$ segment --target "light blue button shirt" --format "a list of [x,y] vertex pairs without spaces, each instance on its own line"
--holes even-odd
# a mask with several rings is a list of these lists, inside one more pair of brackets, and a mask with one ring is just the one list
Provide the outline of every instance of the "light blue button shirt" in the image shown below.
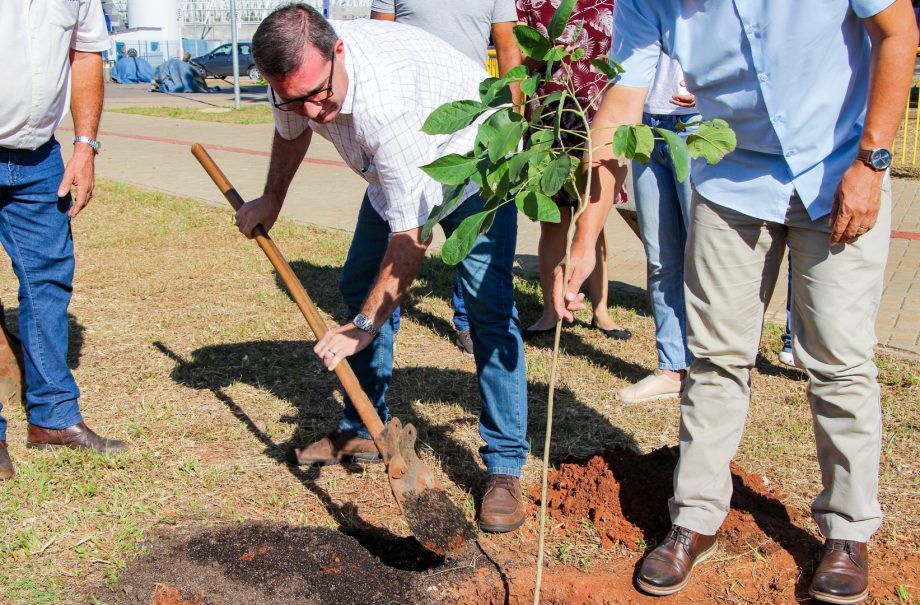
[[738,148],[714,167],[698,159],[692,165],[692,181],[701,195],[715,203],[757,218],[782,224],[793,192],[797,192],[813,220],[830,213],[839,180],[857,155],[868,96],[870,40],[861,19],[875,15],[895,0],[616,0],[611,57],[621,63],[625,70],[617,85],[645,87],[651,84],[661,50],[678,61],[684,70],[687,88],[696,95],[699,109],[705,119],[725,118],[737,134]]

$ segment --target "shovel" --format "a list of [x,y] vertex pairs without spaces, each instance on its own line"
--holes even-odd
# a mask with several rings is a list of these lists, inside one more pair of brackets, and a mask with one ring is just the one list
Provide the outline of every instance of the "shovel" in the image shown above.
[[[334,371],[360,416],[384,462],[393,496],[417,539],[429,550],[441,556],[457,551],[468,541],[475,537],[463,514],[448,498],[442,484],[420,460],[414,450],[418,430],[411,424],[403,425],[395,416],[384,426],[347,361],[341,360]],[[253,232],[254,238],[275,269],[318,340],[328,331],[325,323],[305,289],[276,245],[262,226],[258,225]],[[194,144],[190,150],[235,210],[245,202],[201,144]]]

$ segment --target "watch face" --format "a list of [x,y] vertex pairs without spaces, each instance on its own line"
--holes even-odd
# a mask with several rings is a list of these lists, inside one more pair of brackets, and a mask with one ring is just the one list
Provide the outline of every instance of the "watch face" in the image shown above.
[[871,165],[877,170],[884,170],[891,166],[892,158],[891,150],[881,148],[872,151],[870,158]]

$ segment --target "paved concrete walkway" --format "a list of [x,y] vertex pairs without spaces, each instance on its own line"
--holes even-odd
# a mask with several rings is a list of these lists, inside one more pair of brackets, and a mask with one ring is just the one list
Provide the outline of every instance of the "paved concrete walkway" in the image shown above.
[[[105,149],[96,162],[98,176],[196,198],[219,205],[227,204],[188,151],[194,141],[205,145],[244,198],[258,196],[264,184],[273,129],[271,125],[236,125],[147,117],[106,112],[103,117],[100,137]],[[894,207],[893,236],[877,330],[880,344],[920,356],[920,181],[894,180]],[[364,181],[343,164],[332,145],[316,136],[311,149],[292,185],[282,215],[291,219],[343,230],[351,230],[364,190]],[[645,287],[645,257],[640,241],[618,215],[612,212],[606,228],[609,250],[611,287],[635,292]],[[106,85],[106,108],[171,105],[232,107],[232,89],[224,84],[222,93],[173,96],[146,92],[143,85]],[[518,260],[525,270],[535,272],[539,226],[523,218],[519,226]],[[766,318],[777,323],[785,323],[785,281],[776,287]],[[244,103],[264,102],[264,88],[245,87],[241,96]],[[66,120],[57,138],[64,142],[72,136],[71,126]]]

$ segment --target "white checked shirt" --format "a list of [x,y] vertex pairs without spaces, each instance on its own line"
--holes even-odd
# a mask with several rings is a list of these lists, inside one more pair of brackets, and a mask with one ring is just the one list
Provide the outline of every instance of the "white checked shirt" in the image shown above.
[[[443,201],[446,188],[426,175],[419,167],[449,153],[465,154],[474,147],[476,124],[452,135],[431,136],[421,132],[422,125],[433,110],[450,101],[478,98],[478,84],[488,76],[484,68],[438,38],[412,26],[392,22],[356,20],[347,22],[331,22],[345,46],[345,65],[349,78],[348,89],[339,114],[328,125],[317,124],[295,113],[275,110],[275,125],[279,134],[286,139],[296,138],[308,128],[332,142],[345,162],[368,183],[368,200],[394,232],[410,230],[424,224],[433,208]],[[466,195],[476,192],[478,187],[470,182]]]
[[0,147],[34,150],[48,141],[68,110],[71,90],[69,51],[98,52],[109,50],[109,41],[100,0],[0,0],[0,50],[5,72],[3,92],[0,96]]

